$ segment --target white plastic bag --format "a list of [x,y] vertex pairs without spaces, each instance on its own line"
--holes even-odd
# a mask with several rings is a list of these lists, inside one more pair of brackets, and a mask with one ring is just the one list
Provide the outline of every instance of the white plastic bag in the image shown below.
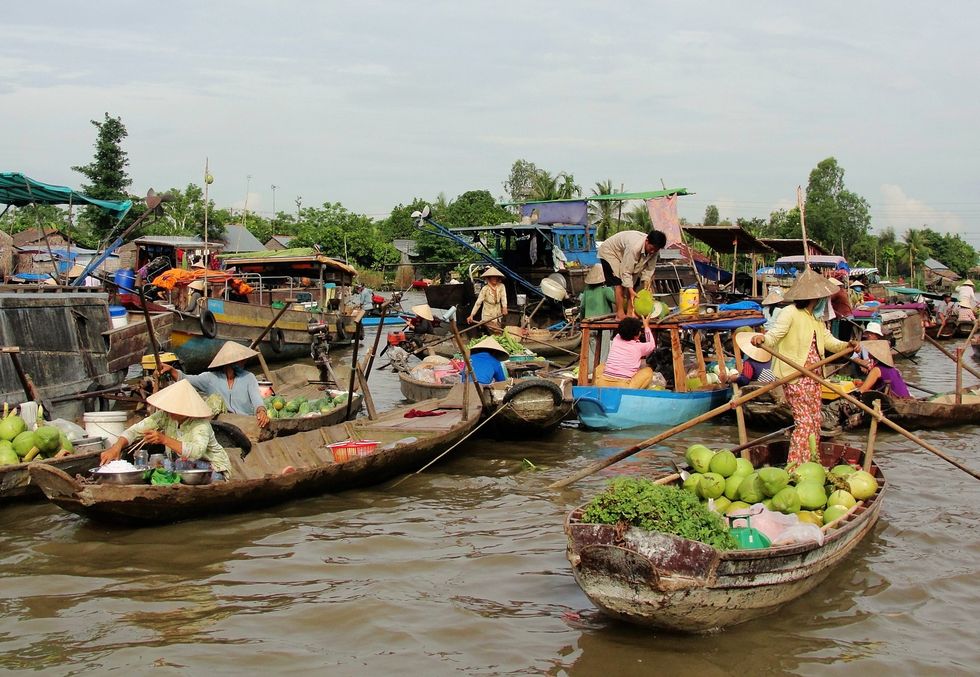
[[70,441],[74,442],[87,436],[85,429],[70,421],[63,419],[56,419],[46,424],[63,431]]
[[819,527],[811,523],[798,522],[796,525],[790,526],[780,532],[778,537],[770,542],[773,546],[782,545],[801,544],[815,542],[819,545],[822,545],[824,540],[824,533]]

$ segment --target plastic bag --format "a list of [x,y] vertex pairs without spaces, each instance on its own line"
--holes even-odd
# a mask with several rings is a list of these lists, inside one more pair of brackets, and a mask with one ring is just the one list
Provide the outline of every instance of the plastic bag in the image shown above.
[[[790,527],[798,525],[800,520],[794,515],[787,515],[766,509],[762,503],[756,503],[746,510],[737,511],[732,515],[743,515],[747,514],[751,516],[751,526],[764,534],[772,543],[776,543],[782,532]],[[744,524],[736,521],[734,526],[744,526]]]
[[70,421],[63,419],[56,419],[46,424],[58,429],[66,435],[70,441],[74,442],[87,436],[85,429]]
[[[824,540],[824,534],[820,527],[810,523],[802,523],[797,520],[797,524],[787,527],[780,532],[778,538],[772,540],[772,546],[798,544],[815,542],[819,545],[822,545]],[[795,517],[791,515],[787,517]]]

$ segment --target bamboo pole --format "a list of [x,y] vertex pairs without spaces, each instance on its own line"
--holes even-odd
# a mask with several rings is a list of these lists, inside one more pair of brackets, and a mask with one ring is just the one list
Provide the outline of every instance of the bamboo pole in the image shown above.
[[881,399],[876,399],[873,406],[875,415],[872,418],[870,425],[868,439],[865,451],[863,467],[863,470],[870,473],[874,453],[874,449],[876,441],[878,428],[878,418],[881,414]]
[[[797,379],[800,375],[794,374],[762,386],[758,389],[711,410],[703,414],[625,449],[611,456],[596,462],[566,478],[555,482],[549,485],[548,489],[560,489],[570,485],[581,479],[631,456],[640,451],[737,407],[745,402],[752,400],[778,387]],[[822,360],[814,365],[819,367],[834,361],[852,352],[853,348],[849,347]]]
[[962,394],[963,376],[962,372],[963,362],[963,348],[957,346],[956,351],[956,356],[955,401],[957,405],[962,404]]
[[[812,369],[798,364],[774,350],[763,345],[762,348],[781,361],[805,375],[817,381],[848,401],[874,417],[903,436],[962,470],[976,479],[980,479],[980,473],[972,470],[963,465],[937,448],[892,421],[879,412],[875,412],[873,409],[844,391],[838,384],[831,382],[816,374]],[[814,368],[819,367],[821,363],[817,363]]]
[[[484,390],[477,381],[475,373],[471,363],[470,354],[463,341],[457,326],[455,320],[451,320],[450,327],[458,348],[462,354],[464,362],[472,383],[476,389],[481,403],[481,407],[485,412],[489,407]],[[468,415],[468,398],[469,386],[464,384],[463,401],[464,415]]]
[[349,419],[352,407],[352,399],[355,385],[357,366],[357,360],[360,342],[361,324],[359,320],[355,327],[355,335],[352,349],[351,366],[348,388],[348,398],[346,403],[345,420]]
[[[740,444],[745,444],[748,439],[743,408],[740,405],[735,407],[736,421],[739,440]],[[738,385],[733,383],[732,385],[733,395],[735,400],[739,399],[742,394]]]
[[[957,363],[957,358],[944,347],[931,337],[927,336],[924,338],[937,348],[950,359]],[[976,377],[980,379],[980,372],[979,372],[967,364],[963,364],[961,367]]]
[[367,379],[372,370],[380,340],[381,334],[384,327],[384,321],[391,302],[390,301],[382,305],[379,323],[377,327],[375,339],[368,357],[366,366],[364,369],[364,378]]

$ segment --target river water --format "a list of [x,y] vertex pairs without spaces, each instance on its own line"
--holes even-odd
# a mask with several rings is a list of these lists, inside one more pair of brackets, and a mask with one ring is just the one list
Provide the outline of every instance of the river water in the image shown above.
[[[891,432],[880,433],[877,457],[890,482],[878,527],[820,587],[775,615],[708,636],[683,636],[631,627],[600,615],[576,585],[564,555],[563,519],[568,509],[589,499],[615,472],[660,472],[692,442],[733,445],[737,433],[730,424],[706,424],[557,494],[545,485],[657,431],[646,429],[604,434],[565,428],[544,441],[508,442],[474,439],[457,449],[442,463],[400,484],[299,501],[268,509],[147,529],[106,528],[42,503],[0,508],[0,668],[64,675],[88,671],[148,674],[232,674],[273,673],[466,675],[501,674],[610,675],[671,674],[721,675],[974,674],[980,661],[978,562],[980,558],[980,482]],[[923,434],[925,438],[973,468],[980,468],[980,434],[971,427]],[[915,365],[903,363],[908,379],[939,390],[952,385],[952,362],[927,345]],[[399,401],[397,382],[388,371],[372,374],[372,390],[380,409]]]

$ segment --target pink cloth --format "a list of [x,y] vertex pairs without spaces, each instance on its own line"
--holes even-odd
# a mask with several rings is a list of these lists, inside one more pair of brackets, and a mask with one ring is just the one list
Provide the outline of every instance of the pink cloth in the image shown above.
[[616,378],[629,379],[643,366],[644,358],[650,354],[656,347],[651,330],[645,329],[646,342],[642,343],[635,339],[627,341],[617,335],[612,339],[603,375]]
[[665,233],[667,240],[666,246],[682,242],[681,230],[677,210],[677,195],[672,195],[667,197],[653,198],[646,201],[649,214],[654,228]]

